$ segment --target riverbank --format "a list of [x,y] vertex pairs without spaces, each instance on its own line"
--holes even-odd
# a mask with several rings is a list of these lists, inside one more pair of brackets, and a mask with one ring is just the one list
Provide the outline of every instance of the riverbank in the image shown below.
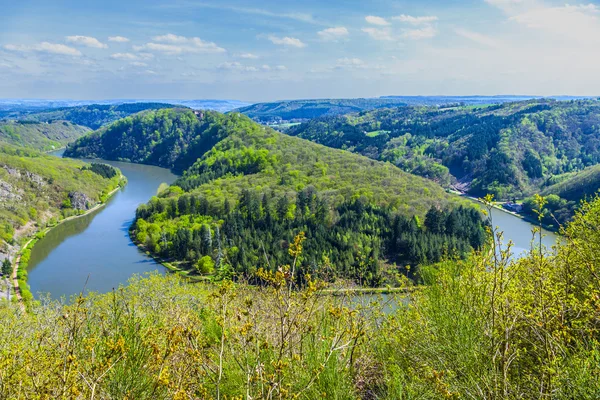
[[[499,203],[492,203],[491,205],[493,208],[515,217],[525,221],[533,225],[538,226],[540,225],[540,222],[536,219],[523,214],[518,213],[508,210],[500,205]],[[454,191],[451,192],[481,204],[485,204],[484,201],[478,198],[467,195],[467,194]],[[542,228],[550,232],[560,235],[560,228],[550,225],[542,224]]]
[[59,221],[52,226],[48,226],[41,230],[37,230],[30,235],[27,241],[18,251],[13,266],[12,275],[13,287],[17,301],[20,305],[21,309],[25,311],[27,304],[33,297],[27,284],[27,267],[31,250],[39,239],[43,238],[47,233],[68,221],[86,216],[104,207],[111,198],[120,190],[124,187],[127,181],[126,177],[120,173],[118,186],[104,196],[100,196],[102,200],[93,207],[80,214],[67,217]]

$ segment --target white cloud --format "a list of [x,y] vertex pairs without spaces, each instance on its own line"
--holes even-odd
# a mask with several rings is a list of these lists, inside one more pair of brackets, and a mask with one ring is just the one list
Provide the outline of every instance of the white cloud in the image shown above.
[[225,62],[218,65],[217,67],[219,70],[223,70],[244,73],[266,72],[273,71],[283,71],[288,69],[284,66],[280,65],[272,67],[271,65],[264,64],[259,67],[245,65],[239,62]]
[[417,17],[403,14],[398,16],[392,17],[393,20],[396,20],[404,23],[408,23],[414,25],[416,25],[429,24],[438,20],[438,16],[421,16]]
[[383,26],[387,26],[391,24],[385,19],[381,17],[369,15],[365,17],[366,22],[367,22],[374,25]]
[[138,58],[139,57],[134,54],[130,53],[115,53],[111,55],[110,58],[117,60],[137,60]]
[[339,67],[349,67],[353,68],[358,67],[364,67],[365,65],[364,61],[358,58],[341,58],[337,60],[336,65]]
[[22,52],[36,52],[72,56],[81,56],[82,54],[79,50],[62,44],[58,44],[46,42],[41,42],[41,43],[28,46],[26,45],[16,45],[10,44],[3,46],[6,50]]
[[257,59],[260,57],[252,53],[242,53],[237,55],[238,58],[247,59]]
[[281,45],[286,46],[300,48],[306,47],[306,44],[304,43],[299,39],[291,37],[278,37],[273,35],[269,35],[267,38],[273,43],[277,45]]
[[455,33],[460,36],[482,45],[490,47],[499,47],[499,42],[495,39],[477,32],[475,32],[462,28],[456,28]]
[[102,43],[97,39],[93,37],[76,35],[74,36],[67,36],[66,39],[67,42],[88,47],[95,48],[105,48],[109,47],[106,44]]
[[110,56],[111,59],[127,61],[138,60],[146,60],[150,59],[154,57],[152,54],[148,53],[139,53],[135,54],[131,53],[115,53]]
[[112,36],[107,39],[112,42],[123,43],[131,41],[128,38],[120,36]]
[[372,38],[376,40],[383,41],[393,41],[394,39],[391,29],[387,28],[364,28],[363,27],[362,32],[366,33]]
[[189,37],[179,36],[172,34],[167,34],[153,37],[154,42],[150,42],[140,46],[134,46],[134,50],[139,51],[145,50],[159,52],[171,55],[187,53],[222,53],[227,51],[212,42],[207,42],[197,37]]
[[317,33],[322,40],[327,41],[336,41],[344,38],[348,36],[349,32],[347,28],[343,27],[333,27],[322,30]]
[[436,37],[437,33],[436,29],[431,26],[427,26],[419,29],[409,29],[403,31],[402,37],[413,40],[418,40],[431,38]]

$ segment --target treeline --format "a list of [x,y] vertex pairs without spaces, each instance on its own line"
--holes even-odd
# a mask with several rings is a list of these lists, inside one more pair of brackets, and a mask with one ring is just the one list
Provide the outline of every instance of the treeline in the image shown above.
[[[134,229],[136,240],[161,257],[185,261],[202,273],[215,273],[219,276],[240,276],[251,277],[259,267],[273,271],[288,258],[288,245],[298,233],[304,232],[306,236],[303,259],[306,265],[296,270],[298,280],[308,273],[331,281],[338,277],[351,278],[363,284],[379,286],[385,283],[394,283],[385,262],[404,266],[438,262],[445,258],[464,258],[474,249],[481,249],[486,239],[480,212],[472,208],[459,207],[451,209],[440,209],[433,207],[428,211],[422,225],[417,217],[409,218],[369,203],[364,199],[348,201],[334,207],[318,195],[314,188],[310,187],[297,193],[296,198],[276,197],[267,192],[262,194],[243,189],[238,203],[233,205],[227,200],[221,205],[212,205],[204,198],[197,195],[184,194],[176,198],[155,198],[149,204],[138,207]],[[164,220],[177,220],[173,226],[164,226]]]
[[117,176],[118,172],[115,168],[107,164],[103,163],[96,163],[92,162],[92,163],[83,167],[82,170],[88,170],[93,172],[103,177],[103,178],[110,179]]

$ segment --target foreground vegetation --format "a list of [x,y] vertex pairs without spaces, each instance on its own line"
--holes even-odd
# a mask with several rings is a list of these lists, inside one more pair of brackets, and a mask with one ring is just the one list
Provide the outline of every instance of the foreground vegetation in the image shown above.
[[[305,256],[312,272],[321,262],[329,265],[330,279],[340,275],[370,285],[397,284],[400,275],[407,275],[406,265],[438,261],[445,255],[464,257],[473,249],[482,248],[485,237],[480,213],[457,197],[448,195],[433,182],[404,173],[393,166],[284,135],[255,123],[245,116],[234,113],[226,115],[214,112],[194,112],[184,109],[167,109],[142,113],[119,121],[79,140],[66,151],[69,156],[94,156],[160,165],[186,171],[178,181],[138,210],[131,236],[149,252],[198,276],[243,274],[251,277],[259,266],[272,271],[284,260],[289,243],[302,230],[308,235]],[[310,270],[300,269],[295,272],[301,277]]]
[[274,272],[257,269],[255,279],[260,286],[250,286],[225,280],[215,285],[187,284],[175,276],[135,277],[128,286],[107,294],[79,296],[69,306],[43,300],[25,316],[12,305],[0,306],[0,391],[5,398],[101,398],[162,399],[172,398],[233,399],[318,398],[337,399],[467,399],[471,398],[514,399],[596,399],[600,394],[600,345],[598,341],[600,283],[596,258],[600,243],[596,227],[600,222],[600,200],[585,204],[565,232],[567,238],[552,257],[536,246],[538,240],[534,235],[529,256],[515,261],[509,257],[509,248],[500,245],[500,232],[493,237],[498,252],[480,252],[463,261],[448,260],[422,269],[426,285],[400,299],[361,302],[359,298],[323,295],[325,285],[308,275],[301,281],[293,279],[295,270],[307,262],[302,260],[304,238],[299,234],[289,247],[287,263]]

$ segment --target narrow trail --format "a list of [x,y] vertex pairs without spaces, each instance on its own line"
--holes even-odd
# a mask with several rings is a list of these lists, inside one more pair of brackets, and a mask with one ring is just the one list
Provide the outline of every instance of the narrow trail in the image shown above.
[[[18,301],[20,307],[23,312],[27,311],[26,310],[21,293],[17,277],[17,273],[19,266],[21,258],[21,254],[19,252],[16,259],[14,264],[12,273],[13,285],[15,291],[15,295]],[[23,246],[22,250],[26,249],[33,239],[31,239]]]

